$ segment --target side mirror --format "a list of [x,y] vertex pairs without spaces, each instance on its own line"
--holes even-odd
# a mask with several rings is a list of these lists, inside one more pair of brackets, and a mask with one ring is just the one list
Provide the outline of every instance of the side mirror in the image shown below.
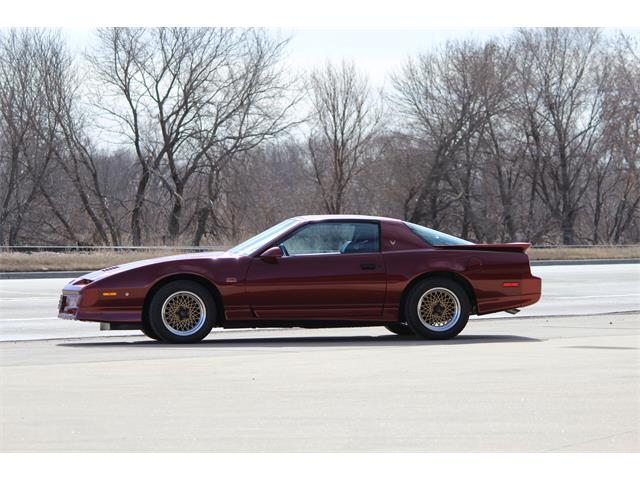
[[276,263],[278,258],[280,258],[283,256],[283,252],[279,246],[273,246],[268,249],[260,255],[260,258],[271,263]]

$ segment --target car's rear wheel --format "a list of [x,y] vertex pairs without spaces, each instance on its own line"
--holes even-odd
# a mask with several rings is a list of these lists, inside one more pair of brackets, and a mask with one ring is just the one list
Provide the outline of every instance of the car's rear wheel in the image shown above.
[[405,324],[401,323],[394,324],[385,326],[387,330],[395,334],[403,336],[415,336],[414,331]]
[[196,282],[185,280],[179,280],[164,285],[156,292],[151,300],[149,308],[149,323],[152,330],[163,341],[175,343],[193,343],[201,340],[209,334],[216,321],[216,306],[212,295],[205,287]]
[[470,311],[470,302],[469,297],[464,288],[459,283],[447,278],[431,278],[421,281],[411,288],[405,299],[404,306],[404,313],[408,326],[418,335],[424,338],[441,340],[451,338],[459,334],[467,324]]

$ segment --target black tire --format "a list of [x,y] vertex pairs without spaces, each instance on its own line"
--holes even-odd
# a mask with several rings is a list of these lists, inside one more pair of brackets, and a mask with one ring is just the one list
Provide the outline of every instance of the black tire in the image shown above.
[[[217,311],[214,299],[210,291],[199,283],[187,280],[179,280],[164,285],[153,295],[149,307],[149,325],[152,331],[158,336],[159,340],[172,343],[192,343],[200,341],[208,335],[215,324]],[[165,318],[163,320],[163,308],[167,308]]]
[[403,336],[415,336],[415,332],[405,324],[399,323],[385,326],[387,330],[395,334]]
[[156,333],[154,332],[146,322],[143,322],[142,327],[141,325],[141,329],[142,333],[151,339],[155,340],[159,340],[160,339]]
[[[452,338],[459,334],[467,324],[470,312],[470,303],[469,296],[461,285],[453,280],[446,278],[430,278],[421,281],[411,288],[405,298],[403,307],[404,317],[407,324],[415,333],[423,338],[437,340],[442,340]],[[418,313],[418,308],[420,300],[428,291],[431,295],[442,294],[454,311],[449,320],[450,324],[434,325],[427,318],[423,320]],[[434,301],[435,305],[432,310],[436,316],[431,319],[435,323],[434,319],[443,311],[443,302]],[[454,312],[458,312],[457,319],[451,318],[456,316]],[[437,312],[436,308],[441,308]]]

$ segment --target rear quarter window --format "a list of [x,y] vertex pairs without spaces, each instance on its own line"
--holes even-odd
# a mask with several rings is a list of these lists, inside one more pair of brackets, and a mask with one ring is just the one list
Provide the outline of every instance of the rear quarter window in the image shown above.
[[404,222],[407,227],[418,236],[430,245],[435,246],[460,245],[471,245],[473,243],[463,239],[432,229],[419,225],[408,222]]

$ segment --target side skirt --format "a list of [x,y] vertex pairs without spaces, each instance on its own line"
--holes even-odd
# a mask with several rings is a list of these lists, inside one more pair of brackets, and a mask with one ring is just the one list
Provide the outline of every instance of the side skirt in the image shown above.
[[218,325],[226,329],[243,328],[286,328],[293,327],[310,329],[317,328],[336,328],[359,327],[382,326],[390,324],[389,320],[372,321],[368,320],[363,321],[353,320],[292,320],[253,319],[249,320],[236,320],[232,321],[226,320],[223,325]]
[[134,323],[116,322],[111,323],[105,322],[100,322],[100,331],[123,330],[140,330],[142,324],[139,322]]

